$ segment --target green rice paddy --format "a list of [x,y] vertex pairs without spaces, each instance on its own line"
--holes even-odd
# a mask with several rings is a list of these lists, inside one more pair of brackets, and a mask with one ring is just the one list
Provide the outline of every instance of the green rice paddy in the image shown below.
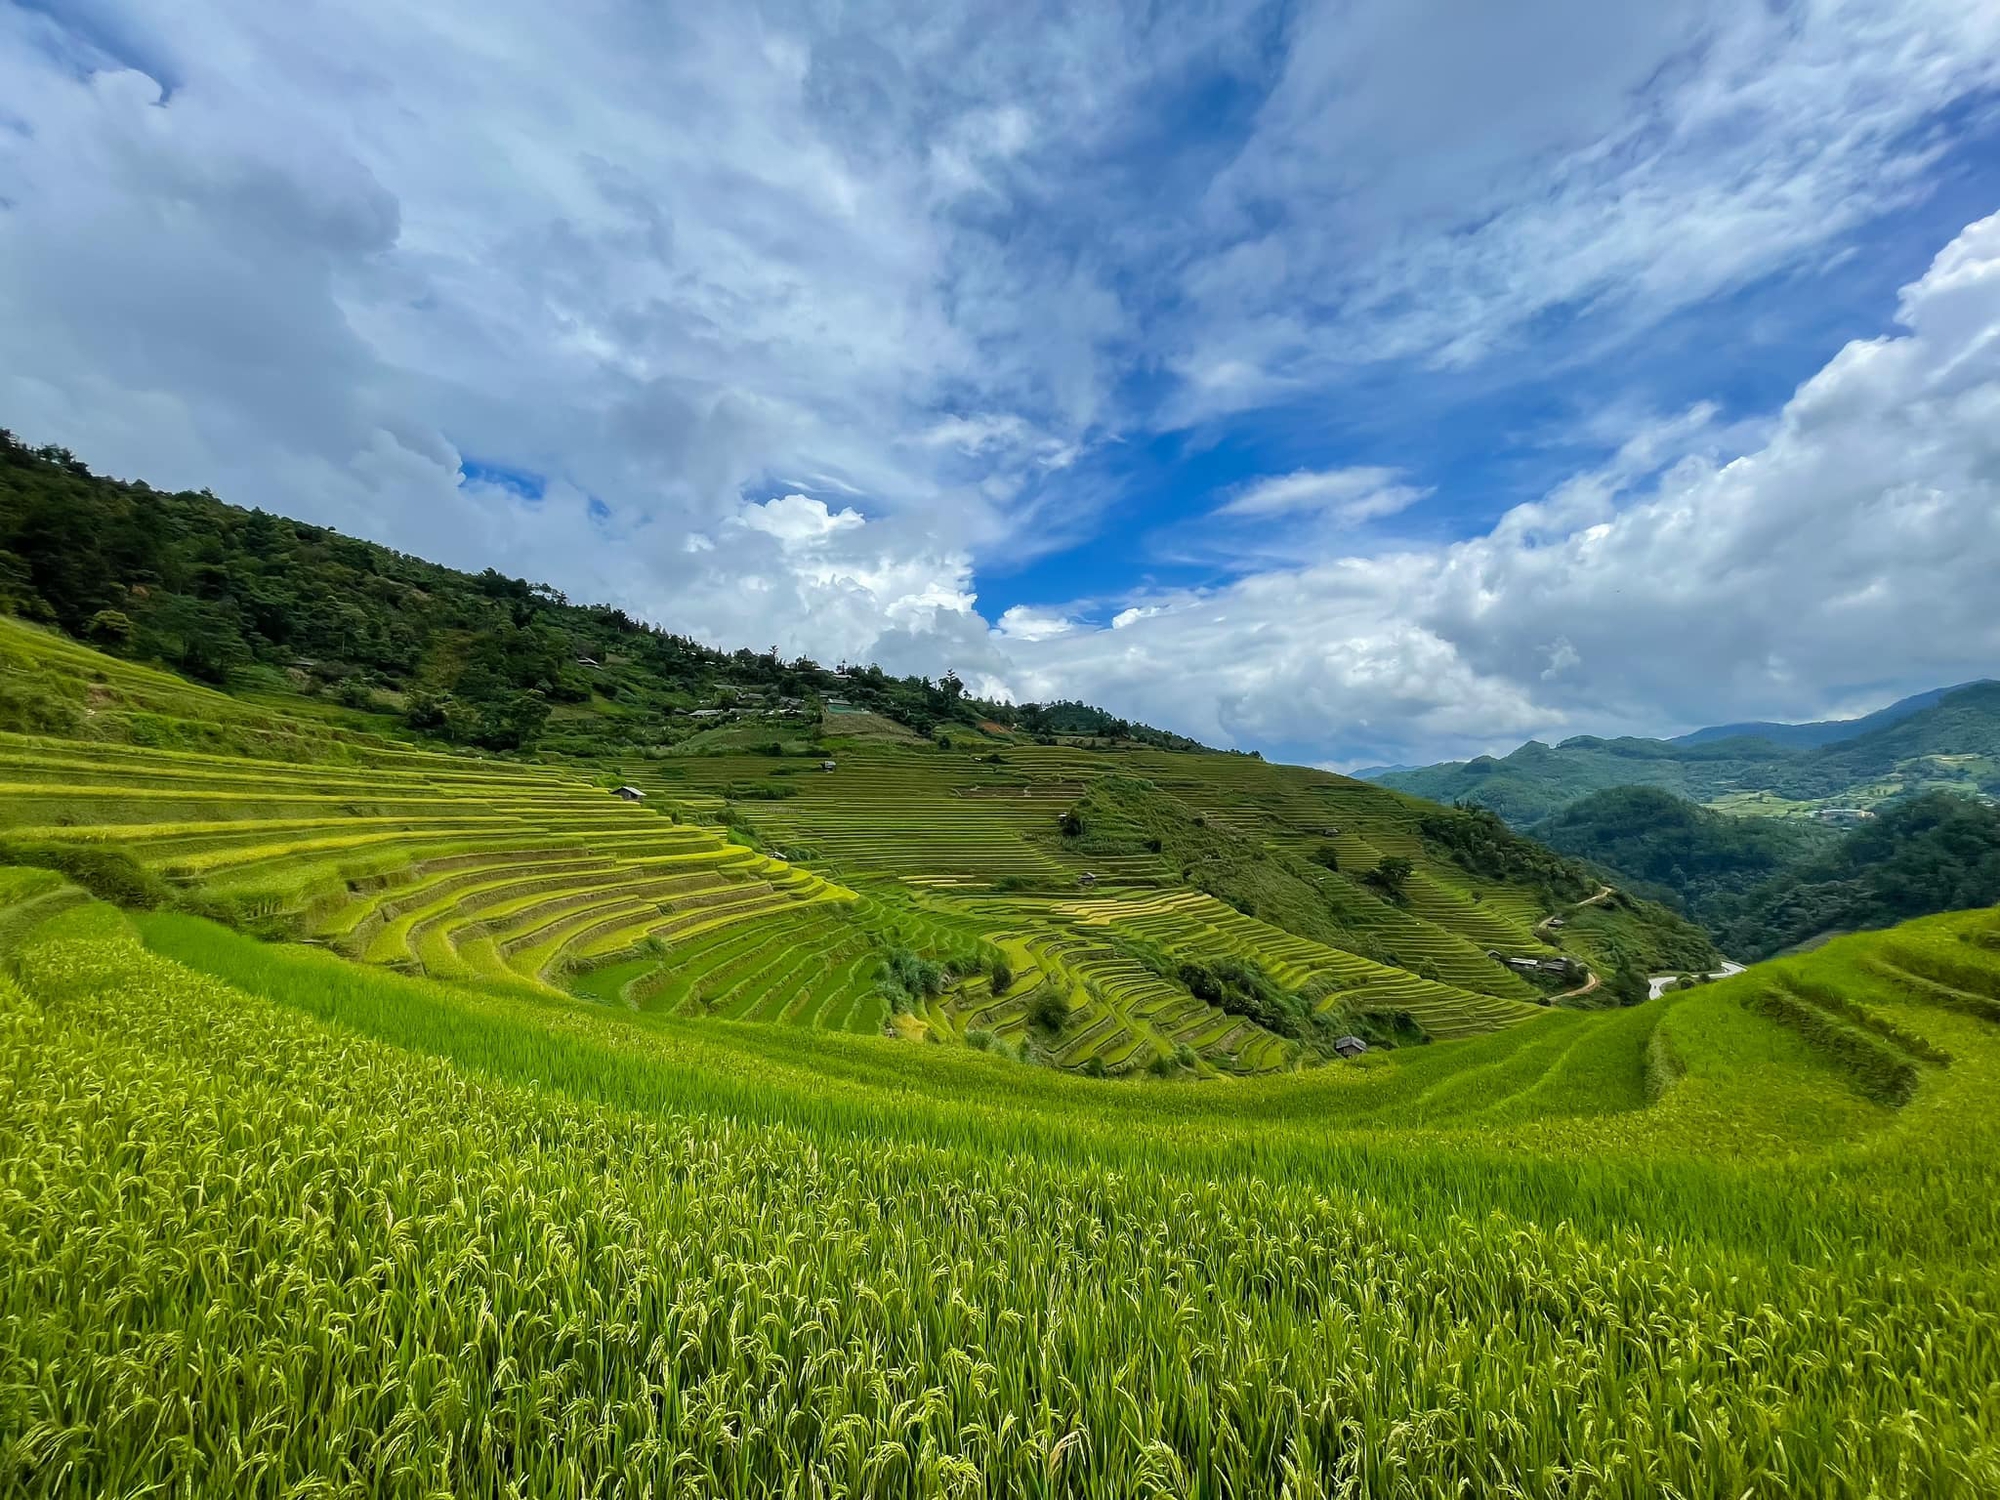
[[[1530,1020],[1538,993],[1488,955],[1547,953],[1531,929],[1544,913],[1531,893],[1479,882],[1425,854],[1411,802],[1360,782],[1241,757],[998,743],[949,750],[882,737],[838,738],[841,716],[829,717],[831,772],[810,756],[702,752],[626,766],[506,761],[427,751],[254,707],[18,626],[0,624],[0,650],[58,701],[81,705],[70,735],[0,734],[0,836],[15,846],[82,848],[125,859],[164,884],[176,903],[398,971],[481,985],[578,994],[634,1009],[954,1042],[976,1034],[1051,1067],[1136,1073],[1174,1060],[1200,1074],[1286,1071],[1302,1061],[1298,1041],[1193,996],[1173,973],[1134,960],[1133,941],[1174,962],[1247,963],[1326,1010],[1396,1013],[1439,1040]],[[1079,856],[1058,836],[1057,817],[1106,772],[1146,778],[1228,831],[1293,854],[1330,838],[1341,848],[1342,873],[1328,876],[1347,947],[1303,937],[1189,889],[1180,871],[1158,853]],[[904,998],[883,985],[883,964],[902,950],[944,969],[938,993]],[[1417,861],[1403,903],[1381,900],[1358,877],[1390,853]],[[1059,1028],[1037,1024],[1053,997],[1068,1014]],[[211,750],[202,725],[226,727],[234,739]],[[648,794],[636,805],[611,794],[626,782]]]
[[1980,1496],[2000,1485],[2000,1198],[1993,1193],[2000,1069],[2000,923],[1991,912],[1926,920],[1625,1012],[1573,1013],[1340,1068],[1239,1080],[1102,1083],[956,1048],[635,1010],[523,987],[479,989],[362,966],[321,948],[271,945],[178,913],[129,918],[39,871],[0,874],[6,969],[0,1007],[0,1489],[11,1494],[1663,1495]]
[[[834,772],[783,758],[713,755],[615,768],[470,759],[244,714],[223,739],[88,731],[0,737],[0,1496],[332,1496],[1989,1496],[2000,1485],[2000,912],[1957,913],[1853,938],[1624,1011],[1547,1008],[1484,952],[1539,953],[1537,900],[1426,858],[1409,802],[1335,777],[1242,759],[1004,744],[965,752],[841,744]],[[1299,935],[1193,887],[1157,853],[1087,860],[1054,823],[1110,761],[1275,853],[1337,843],[1349,947]],[[1178,964],[1245,965],[1312,1005],[1409,1016],[1432,1041],[1306,1067],[1295,1041],[1195,997]],[[197,727],[201,693],[122,667],[75,702]],[[1350,875],[1391,854],[1415,862],[1406,904],[1375,900]],[[1052,992],[1070,1007],[1059,1029],[1033,1019]],[[749,781],[796,786],[788,797],[732,794]],[[932,964],[935,988],[888,983]]]

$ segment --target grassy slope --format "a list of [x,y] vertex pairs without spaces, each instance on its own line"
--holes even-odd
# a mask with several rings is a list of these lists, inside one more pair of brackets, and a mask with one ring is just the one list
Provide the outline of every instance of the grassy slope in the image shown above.
[[[1994,1084],[2000,1081],[2000,927],[1989,914],[1926,921],[1625,1013],[1552,1016],[1534,1026],[1286,1080],[1102,1085],[951,1050],[652,1016],[405,979],[166,914],[132,928],[108,907],[81,905],[12,937],[0,996],[0,1488],[19,1493],[128,1492],[167,1475],[188,1494],[278,1493],[307,1482],[372,1494],[602,1493],[611,1485],[750,1495],[807,1482],[828,1493],[1200,1494],[1477,1492],[1979,1495],[2000,1484]],[[0,877],[0,901],[47,893],[35,874]]]
[[[440,977],[534,988],[580,983],[604,1002],[859,1033],[885,1026],[945,1041],[981,1031],[1044,1062],[1136,1072],[1193,1053],[1196,1071],[1254,1073],[1289,1067],[1302,1056],[1297,1035],[1198,1000],[1180,980],[1180,962],[1258,964],[1310,1009],[1385,1016],[1381,1041],[1412,1025],[1445,1037],[1532,1016],[1536,991],[1487,955],[1547,953],[1532,927],[1557,899],[1534,883],[1480,877],[1425,842],[1422,804],[1343,778],[1243,757],[980,739],[946,749],[836,733],[864,715],[829,715],[824,741],[834,756],[729,753],[732,728],[676,757],[544,765],[429,751],[375,735],[357,715],[294,716],[104,657],[44,632],[0,621],[0,647],[73,715],[50,725],[64,734],[0,735],[0,837],[21,861],[82,847],[98,865],[53,862],[120,901],[171,899],[276,933],[315,936],[355,956]],[[1236,911],[1178,925],[1172,963],[1134,963],[1161,894],[1208,888]],[[1060,836],[1057,814],[1116,785],[1139,790],[1140,822],[1095,843]],[[950,969],[937,993],[904,996],[878,982],[881,965],[905,950]],[[1403,898],[1390,901],[1364,877],[1390,856],[1413,861]],[[1067,1000],[1070,1022],[1052,1031],[1032,1019],[1050,990]],[[612,803],[603,789],[628,779],[653,794],[645,808]],[[1122,904],[1094,915],[1069,909],[1089,871],[1094,899]],[[985,979],[1005,954],[1017,977],[996,995]],[[1338,872],[1306,859],[1331,839],[1341,851]]]

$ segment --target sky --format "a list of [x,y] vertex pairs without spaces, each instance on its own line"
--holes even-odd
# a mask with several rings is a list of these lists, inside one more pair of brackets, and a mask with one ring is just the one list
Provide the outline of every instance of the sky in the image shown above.
[[460,567],[498,567],[710,641],[942,675],[1013,700],[1078,697],[1209,742],[1332,767],[1431,761],[1586,733],[1675,733],[1710,722],[1836,717],[2000,668],[2000,7],[1989,0],[1602,0],[920,4],[460,3],[0,0],[0,425],[113,473],[297,516]]

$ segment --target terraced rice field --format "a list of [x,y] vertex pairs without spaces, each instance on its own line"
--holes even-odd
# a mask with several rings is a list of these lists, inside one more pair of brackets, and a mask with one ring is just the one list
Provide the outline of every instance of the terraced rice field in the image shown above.
[[[438,981],[256,940],[175,912],[129,918],[43,870],[0,870],[0,1492],[11,1494],[722,1495],[1364,1495],[1980,1497],[2000,1489],[2000,1177],[2000,924],[1991,912],[1932,919],[1617,1013],[1568,1013],[1345,1067],[1263,1078],[1107,1084],[955,1048],[724,1019],[754,989],[748,925],[698,939],[712,1015]],[[1087,965],[1094,934],[1188,910],[1182,892],[1077,901],[1036,942],[1051,961]],[[841,905],[821,901],[769,920],[835,926]]]
[[[115,851],[215,908],[378,965],[449,979],[588,992],[609,1003],[740,1020],[872,1033],[893,1021],[879,977],[884,954],[899,947],[962,959],[945,992],[910,1008],[926,1032],[947,1039],[986,1030],[1061,1067],[1137,1068],[1187,1046],[1203,1071],[1258,1072],[1294,1065],[1297,1045],[1206,1004],[1098,942],[1077,902],[1046,897],[992,900],[1009,879],[1074,890],[1086,861],[1064,854],[1052,826],[1100,764],[1070,752],[1002,764],[885,752],[850,754],[834,773],[795,769],[785,800],[728,802],[713,791],[771,775],[767,757],[703,758],[666,775],[631,774],[652,794],[645,806],[614,799],[598,776],[385,746],[350,746],[346,763],[314,765],[23,736],[0,736],[0,834],[17,841]],[[1372,911],[1373,934],[1400,947],[1405,969],[1301,939],[1171,884],[1160,859],[1096,859],[1092,876],[1131,929],[1179,956],[1247,958],[1285,985],[1408,1014],[1435,1037],[1512,1024],[1530,1014],[1521,984],[1448,931],[1411,915]],[[1049,986],[1068,997],[1072,1015],[1060,1035],[1030,1034],[1030,1004]],[[714,813],[746,807],[766,849],[797,856],[791,862],[729,840]],[[1016,955],[1016,980],[996,995],[980,973],[1005,949]],[[1462,921],[1472,902],[1438,885],[1421,898]],[[1459,967],[1484,989],[1420,978]]]
[[0,830],[13,841],[115,852],[222,907],[326,941],[359,958],[443,977],[480,978],[554,989],[568,973],[654,945],[671,948],[718,930],[820,903],[852,901],[851,892],[719,837],[713,830],[617,800],[588,781],[547,771],[410,751],[377,750],[365,766],[306,766],[122,746],[87,746],[0,736]]
[[[17,846],[89,851],[132,862],[163,898],[403,972],[547,994],[578,992],[624,1008],[816,1029],[958,1040],[984,1032],[1057,1068],[1136,1071],[1189,1049],[1200,1074],[1281,1071],[1302,1060],[1298,1042],[1195,999],[1174,974],[1149,971],[1076,905],[1108,900],[1116,927],[1181,960],[1238,959],[1319,1005],[1401,1012],[1441,1039],[1534,1017],[1536,992],[1485,952],[1543,952],[1516,891],[1483,891],[1453,868],[1423,861],[1401,906],[1382,901],[1345,873],[1325,881],[1351,951],[1301,937],[1198,896],[1160,853],[1078,854],[1059,834],[1060,817],[1105,773],[1144,774],[1225,828],[1273,850],[1315,847],[1334,818],[1359,870],[1391,851],[1421,851],[1410,806],[1382,789],[1242,757],[1010,744],[953,749],[884,740],[835,741],[827,756],[686,755],[619,766],[539,764],[430,752],[260,708],[13,626],[0,630],[0,651],[76,710],[73,735],[0,735],[0,836]],[[942,982],[923,995],[898,995],[883,967],[900,952],[946,967]],[[649,794],[640,806],[610,795],[624,781]],[[1052,999],[1068,1007],[1067,1022],[1047,1023]]]

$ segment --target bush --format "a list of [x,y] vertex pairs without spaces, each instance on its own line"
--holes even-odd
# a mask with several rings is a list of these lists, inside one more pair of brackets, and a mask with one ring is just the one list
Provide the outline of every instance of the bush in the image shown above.
[[997,996],[1002,994],[1013,985],[1015,976],[1011,966],[1002,958],[992,964],[990,971],[992,993]]
[[1031,1025],[1052,1034],[1060,1034],[1069,1021],[1071,1008],[1068,998],[1051,985],[1045,985],[1029,1002],[1027,1016]]
[[82,845],[0,840],[0,865],[30,866],[56,871],[97,898],[125,907],[149,909],[162,905],[172,897],[172,888],[159,876],[119,849]]
[[904,948],[893,948],[886,955],[880,973],[880,987],[895,1012],[902,1013],[913,1009],[922,1001],[941,994],[949,975],[945,967]]

